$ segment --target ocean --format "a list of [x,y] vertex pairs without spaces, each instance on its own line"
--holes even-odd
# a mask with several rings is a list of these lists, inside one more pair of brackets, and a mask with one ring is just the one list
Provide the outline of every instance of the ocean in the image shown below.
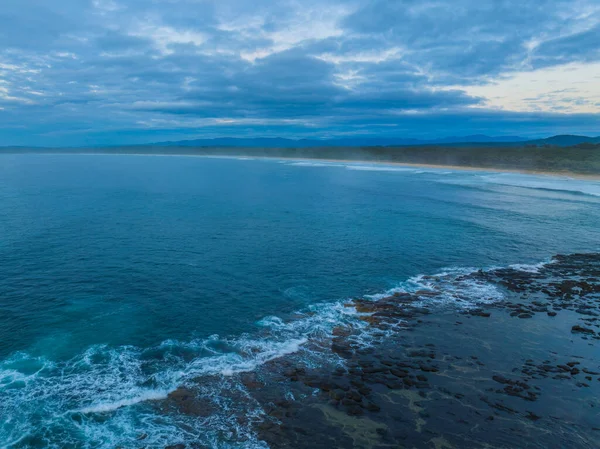
[[[320,447],[301,426],[318,413],[323,434],[339,435],[328,447],[480,447],[447,422],[435,422],[435,411],[470,413],[500,401],[483,401],[484,394],[471,388],[483,376],[480,365],[456,367],[488,355],[486,380],[509,392],[491,412],[481,412],[481,426],[495,426],[480,438],[489,438],[489,447],[598,447],[600,358],[592,329],[583,339],[570,330],[581,318],[593,319],[595,311],[557,307],[560,315],[553,320],[532,307],[533,319],[510,318],[508,302],[531,300],[513,286],[517,277],[523,290],[552,276],[575,276],[565,267],[580,263],[583,268],[597,262],[588,259],[560,259],[554,269],[555,255],[596,254],[600,252],[600,183],[562,177],[394,166],[363,163],[138,155],[0,155],[0,448],[200,448]],[[403,345],[447,345],[446,356],[436,355],[441,364],[457,356],[449,367],[465,376],[437,376],[424,371],[429,386],[384,384],[366,377],[361,359],[374,351],[400,363]],[[579,398],[576,384],[537,384],[527,388],[509,382],[538,379],[519,368],[519,379],[500,383],[497,378],[504,366],[522,365],[539,353],[541,363],[553,353],[575,354],[588,362],[587,393]],[[355,391],[323,386],[322,373],[362,371],[363,388],[355,401],[363,408],[331,391]],[[365,319],[390,298],[410,298],[412,313],[391,324]],[[450,377],[472,403],[441,395]],[[560,425],[529,404],[545,402],[543,409],[566,414]],[[596,290],[581,285],[575,301],[588,295],[597,303]],[[523,425],[511,441],[502,425]],[[539,389],[535,399],[511,392]],[[494,309],[489,320],[470,313]],[[336,339],[349,338],[348,348],[340,349]],[[493,354],[479,345],[501,344]],[[585,281],[593,286],[597,275],[590,272]],[[565,340],[558,341],[557,330],[565,331]]]

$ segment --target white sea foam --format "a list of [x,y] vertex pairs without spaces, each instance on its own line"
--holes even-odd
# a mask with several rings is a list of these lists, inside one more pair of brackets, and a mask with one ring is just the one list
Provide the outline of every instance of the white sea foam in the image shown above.
[[413,168],[403,167],[397,167],[381,165],[346,165],[345,168],[349,170],[362,171],[390,172],[395,172],[418,173],[422,173],[424,172]]
[[509,265],[509,267],[518,271],[526,272],[531,273],[539,273],[541,269],[555,262],[553,261],[547,261],[534,264],[515,264]]
[[16,370],[12,369],[7,369],[0,372],[0,387],[5,387],[10,386],[18,382],[24,382],[30,377]]
[[285,159],[276,161],[277,163],[291,166],[306,167],[341,167],[349,170],[360,171],[387,172],[398,172],[416,174],[429,174],[446,175],[455,174],[457,171],[450,171],[439,168],[431,168],[416,166],[388,165],[384,163],[375,163],[347,162],[308,160],[300,160],[291,162]]
[[[137,406],[168,398],[169,393],[197,378],[213,376],[227,378],[237,373],[254,370],[264,363],[300,351],[307,338],[288,338],[293,328],[283,328],[279,334],[259,339],[245,337],[229,340],[208,339],[180,344],[171,341],[147,350],[131,347],[110,348],[105,346],[95,346],[67,362],[42,364],[43,368],[28,375],[29,365],[38,360],[23,354],[0,363],[0,416],[11,417],[0,423],[0,441],[13,443],[42,427],[52,436],[48,447],[59,447],[83,432],[86,436],[86,442],[97,447],[131,446],[141,434],[148,434],[143,444],[149,447],[163,447],[172,443],[175,435],[182,441],[204,441],[208,447],[221,447],[212,443],[217,432],[234,432],[240,435],[246,433],[247,447],[265,447],[252,439],[251,429],[245,429],[231,418],[231,410],[217,411],[203,427],[189,417],[176,415],[163,415],[150,408],[138,408]],[[195,352],[202,354],[188,361],[181,354],[182,349],[189,354]],[[237,404],[251,413],[261,413],[247,404]],[[102,420],[94,419],[92,415],[103,415]],[[69,417],[75,415],[83,416],[75,421]],[[214,402],[219,394],[208,391],[207,395],[215,395]],[[224,347],[226,352],[219,352],[219,344]],[[43,416],[43,423],[36,416]],[[206,356],[211,350],[213,355]]]
[[453,268],[434,275],[421,275],[410,278],[396,287],[389,290],[384,293],[367,296],[375,301],[392,295],[396,293],[411,293],[422,299],[417,305],[431,306],[438,305],[452,306],[462,308],[472,308],[484,304],[489,304],[503,299],[503,294],[496,286],[485,281],[467,276],[478,270],[470,268],[464,269]]
[[424,174],[447,175],[453,174],[454,172],[437,168],[430,168],[418,166],[411,166],[376,164],[348,164],[344,167],[349,170],[360,171],[389,172],[395,172],[413,174]]
[[[130,346],[117,347],[95,346],[66,362],[53,362],[20,354],[0,362],[0,416],[9,417],[0,423],[0,440],[11,444],[43,427],[49,435],[55,435],[55,448],[70,441],[75,445],[82,434],[91,447],[128,447],[136,444],[141,434],[146,434],[143,444],[148,447],[161,447],[178,442],[200,441],[208,447],[222,447],[215,435],[225,433],[242,436],[245,443],[226,447],[266,448],[253,434],[250,418],[249,424],[241,425],[233,412],[236,408],[257,420],[263,412],[259,405],[244,389],[234,374],[261,369],[261,365],[295,353],[309,366],[318,366],[319,362],[336,363],[338,357],[330,352],[329,342],[334,328],[342,324],[353,327],[356,331],[355,343],[369,345],[377,336],[367,331],[369,325],[360,319],[355,307],[346,307],[347,301],[340,301],[312,305],[289,320],[274,316],[266,317],[259,322],[260,328],[255,336],[245,335],[235,338],[222,338],[218,336],[188,341],[168,340],[155,347],[144,350]],[[393,289],[369,298],[376,300],[397,292],[409,292],[420,297],[419,305],[430,307],[448,306],[468,308],[500,300],[503,295],[495,286],[468,274],[473,273],[474,269],[449,269],[437,275],[412,277]],[[215,411],[207,418],[192,417],[181,414],[160,414],[151,403],[167,398],[169,393],[184,385],[195,385],[200,394],[215,405]],[[245,403],[232,403],[231,391],[239,388],[238,400]],[[199,378],[207,380],[197,387]]]
[[90,413],[104,413],[113,411],[123,407],[134,405],[142,402],[159,400],[167,398],[170,391],[164,390],[150,390],[131,398],[123,399],[113,402],[95,404],[81,409],[78,411],[85,414]]
[[497,174],[487,174],[479,176],[479,181],[484,183],[538,190],[544,190],[577,194],[589,195],[591,196],[600,197],[600,182],[591,181],[566,177],[504,173],[503,173]]
[[301,161],[296,161],[298,162],[293,162],[286,164],[291,166],[310,167],[341,167],[342,165],[336,163],[330,162],[321,162]]
[[[231,376],[237,373],[253,371],[259,366],[276,359],[299,351],[301,347],[307,341],[306,337],[297,339],[280,342],[272,341],[266,341],[240,340],[238,343],[240,354],[236,354],[232,353],[218,356],[197,358],[188,365],[182,373],[180,383],[201,375],[218,375]],[[247,354],[254,354],[250,357],[245,356]]]

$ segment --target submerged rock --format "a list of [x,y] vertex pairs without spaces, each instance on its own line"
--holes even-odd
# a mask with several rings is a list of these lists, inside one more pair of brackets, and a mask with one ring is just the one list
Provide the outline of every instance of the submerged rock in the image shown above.
[[572,333],[576,333],[595,334],[595,331],[591,329],[586,328],[578,325],[574,325],[576,326],[573,326],[571,331]]

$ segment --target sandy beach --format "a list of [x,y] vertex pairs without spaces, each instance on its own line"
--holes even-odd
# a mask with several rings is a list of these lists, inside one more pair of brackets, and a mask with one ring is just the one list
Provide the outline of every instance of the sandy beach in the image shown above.
[[377,160],[339,159],[323,158],[271,157],[247,155],[212,155],[204,154],[174,153],[163,153],[121,152],[117,153],[101,152],[71,152],[67,153],[58,151],[59,152],[47,152],[39,154],[54,155],[74,154],[81,155],[113,155],[118,154],[132,156],[182,157],[196,157],[205,158],[228,159],[264,160],[281,161],[306,162],[316,162],[340,164],[372,164],[384,166],[389,166],[463,171],[480,172],[511,173],[540,176],[568,178],[596,182],[600,182],[600,173],[596,174],[586,174],[568,171],[529,170],[514,168],[454,165],[432,164],[401,162]]
[[428,164],[424,164],[397,162],[361,160],[326,159],[288,158],[250,158],[253,159],[271,159],[301,161],[319,161],[331,163],[375,164],[379,165],[418,168],[440,169],[464,171],[472,171],[476,172],[480,171],[502,173],[513,173],[557,177],[565,177],[583,180],[594,181],[600,181],[600,174],[584,174],[567,171],[554,172],[550,171],[532,170],[526,170],[507,168],[479,167],[469,166]]

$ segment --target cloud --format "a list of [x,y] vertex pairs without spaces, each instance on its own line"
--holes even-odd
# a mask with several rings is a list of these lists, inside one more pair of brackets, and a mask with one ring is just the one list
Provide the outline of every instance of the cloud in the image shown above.
[[534,64],[537,66],[550,66],[578,61],[600,61],[600,24],[587,30],[545,41],[535,48],[534,55]]
[[[531,135],[562,130],[595,130],[600,106],[597,90],[588,79],[600,62],[600,8],[594,0],[557,0],[484,2],[472,0],[356,0],[281,0],[170,0],[164,3],[141,0],[5,0],[0,11],[0,144],[70,144],[148,142],[163,136],[250,135],[321,136],[394,133],[405,136],[487,133]],[[565,92],[558,83],[576,90]]]
[[[528,69],[530,44],[537,41],[542,47],[547,40],[564,33],[564,39],[582,40],[586,38],[570,32],[582,23],[598,23],[600,10],[593,2],[553,0],[541,0],[534,2],[504,1],[481,2],[476,0],[436,1],[400,0],[381,0],[368,3],[345,19],[345,29],[358,33],[381,36],[390,44],[406,49],[408,59],[425,68],[432,74],[444,78],[453,77],[470,79],[483,75],[494,75],[506,71]],[[586,58],[593,46],[591,41],[585,50],[572,59]]]
[[504,77],[490,84],[466,87],[468,94],[485,98],[485,106],[510,111],[521,111],[552,112],[561,111],[567,113],[597,113],[600,102],[600,62],[592,63],[579,63],[543,67],[534,71],[519,73]]

